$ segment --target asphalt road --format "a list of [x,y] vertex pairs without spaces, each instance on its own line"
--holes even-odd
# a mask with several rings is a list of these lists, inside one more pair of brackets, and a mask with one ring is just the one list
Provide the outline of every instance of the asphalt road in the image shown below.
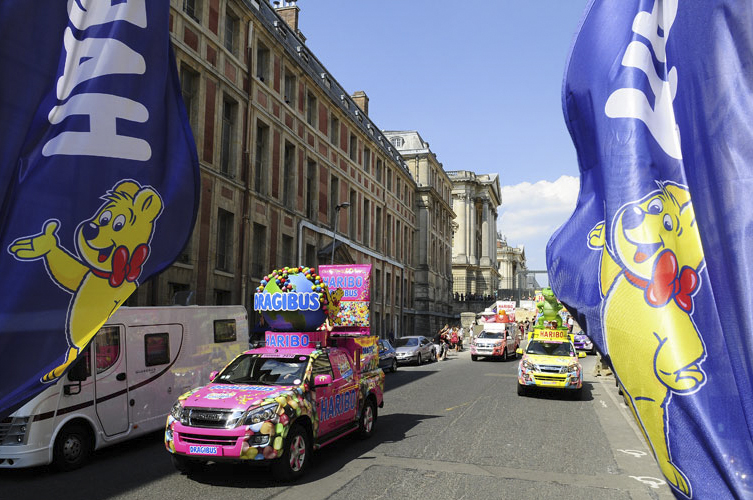
[[450,354],[446,361],[419,366],[404,366],[386,376],[385,406],[380,411],[375,435],[365,442],[348,437],[317,452],[306,477],[292,486],[274,483],[267,470],[233,465],[211,465],[193,476],[177,474],[162,443],[162,432],[98,451],[91,463],[76,472],[58,473],[47,467],[22,470],[0,469],[0,498],[10,500],[53,498],[57,500],[136,499],[339,499],[525,499],[672,499],[671,494],[614,385],[613,377],[592,377],[595,356],[581,359],[587,377],[582,399],[576,401],[557,393],[540,393],[520,398],[516,393],[517,361],[471,361],[468,351]]

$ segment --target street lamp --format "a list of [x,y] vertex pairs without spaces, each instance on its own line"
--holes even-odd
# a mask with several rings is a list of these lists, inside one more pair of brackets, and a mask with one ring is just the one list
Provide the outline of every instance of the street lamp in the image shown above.
[[351,204],[348,202],[343,202],[335,207],[335,222],[334,226],[332,247],[331,258],[331,266],[334,262],[334,256],[337,231],[338,224],[339,212],[341,208],[348,208]]

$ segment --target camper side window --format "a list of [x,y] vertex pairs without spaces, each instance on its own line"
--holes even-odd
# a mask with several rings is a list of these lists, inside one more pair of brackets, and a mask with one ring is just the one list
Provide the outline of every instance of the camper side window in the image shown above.
[[120,334],[119,327],[115,326],[102,327],[95,338],[96,362],[97,374],[104,372],[115,364],[119,357],[120,353]]
[[70,369],[67,375],[70,381],[84,381],[91,375],[90,348],[88,344],[83,353],[79,354]]
[[145,344],[145,366],[152,366],[166,364],[170,363],[169,341],[169,337],[168,333],[157,333],[153,334],[148,334],[144,336]]
[[214,339],[215,343],[230,342],[236,341],[236,324],[234,318],[229,320],[214,320]]

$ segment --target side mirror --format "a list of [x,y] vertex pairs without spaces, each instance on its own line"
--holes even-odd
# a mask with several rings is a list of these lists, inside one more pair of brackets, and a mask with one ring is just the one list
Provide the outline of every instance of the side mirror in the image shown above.
[[215,370],[210,373],[209,378],[210,382],[214,380],[216,378],[219,373],[220,372]]
[[331,384],[332,382],[332,375],[328,374],[323,374],[319,375],[314,376],[314,387],[318,387],[327,386]]
[[578,351],[578,358],[585,358],[586,356],[586,352],[582,351]]
[[516,348],[516,353],[519,355],[523,355],[523,350],[522,348],[518,348],[517,350]]

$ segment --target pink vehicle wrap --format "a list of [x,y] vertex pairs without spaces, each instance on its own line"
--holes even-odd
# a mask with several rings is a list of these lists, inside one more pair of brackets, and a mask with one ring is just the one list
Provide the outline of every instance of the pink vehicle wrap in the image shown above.
[[[165,443],[169,452],[208,459],[255,460],[275,459],[280,456],[284,441],[292,422],[302,422],[311,431],[315,449],[329,443],[326,437],[337,430],[352,427],[357,423],[364,402],[369,397],[373,397],[377,406],[383,406],[384,373],[373,365],[379,358],[370,354],[362,355],[364,344],[375,351],[376,340],[372,337],[340,337],[330,339],[331,347],[311,348],[310,345],[320,344],[327,336],[326,332],[268,332],[267,337],[275,336],[273,345],[301,345],[301,347],[267,347],[250,350],[243,354],[277,359],[288,358],[306,362],[304,376],[289,385],[235,384],[211,383],[182,395],[167,420]],[[314,388],[316,381],[312,372],[318,358],[325,355],[329,359],[333,374],[330,384]],[[251,424],[247,418],[256,410],[264,416]]]

